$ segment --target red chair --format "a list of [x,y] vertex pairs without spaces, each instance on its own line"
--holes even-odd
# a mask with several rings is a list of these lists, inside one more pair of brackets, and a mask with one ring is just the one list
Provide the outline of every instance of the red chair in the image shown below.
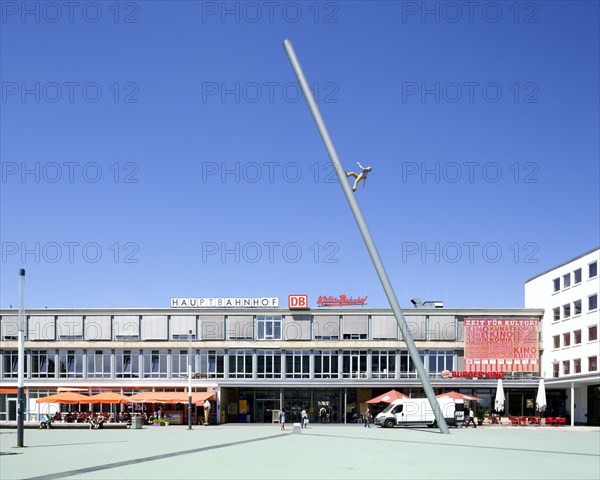
[[519,423],[519,419],[516,417],[509,417],[509,418],[511,425],[518,425]]
[[529,417],[529,419],[528,420],[530,425],[539,425],[539,417]]
[[546,424],[551,426],[556,424],[556,419],[553,417],[547,417],[546,420]]
[[562,417],[558,417],[557,419],[556,417],[556,425],[561,425],[566,426],[566,418]]

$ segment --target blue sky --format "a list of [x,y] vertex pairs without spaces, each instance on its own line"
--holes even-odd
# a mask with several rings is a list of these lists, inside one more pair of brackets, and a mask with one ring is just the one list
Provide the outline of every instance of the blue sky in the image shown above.
[[283,39],[291,38],[346,170],[355,170],[357,161],[374,168],[365,186],[355,192],[402,307],[413,297],[444,301],[447,307],[523,307],[523,284],[528,278],[599,245],[599,2],[486,2],[468,7],[462,2],[83,2],[70,8],[59,2],[1,2],[1,97],[1,307],[18,306],[18,268],[25,268],[27,307],[168,307],[170,297],[278,296],[283,305],[289,293],[307,293],[312,307],[319,295],[367,296],[370,307],[387,307],[385,296],[313,122],[282,47]]

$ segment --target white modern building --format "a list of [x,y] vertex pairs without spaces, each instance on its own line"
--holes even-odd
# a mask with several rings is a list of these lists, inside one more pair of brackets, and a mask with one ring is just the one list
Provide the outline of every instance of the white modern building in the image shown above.
[[598,366],[600,344],[598,340],[598,332],[600,325],[600,312],[598,308],[598,298],[600,291],[600,280],[598,274],[598,266],[600,258],[600,249],[596,248],[538,275],[525,282],[525,308],[545,308],[542,323],[542,337],[543,353],[541,357],[541,374],[545,379],[546,387],[553,390],[556,394],[548,398],[548,412],[555,414],[574,413],[571,417],[571,423],[594,425],[600,425],[600,376]]

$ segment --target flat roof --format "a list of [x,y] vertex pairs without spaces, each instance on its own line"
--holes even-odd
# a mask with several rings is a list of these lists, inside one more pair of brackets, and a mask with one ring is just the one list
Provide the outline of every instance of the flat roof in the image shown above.
[[600,246],[594,248],[571,259],[553,267],[539,274],[532,277],[525,281],[525,283],[527,283],[531,281],[552,271],[577,260],[596,251],[600,250]]

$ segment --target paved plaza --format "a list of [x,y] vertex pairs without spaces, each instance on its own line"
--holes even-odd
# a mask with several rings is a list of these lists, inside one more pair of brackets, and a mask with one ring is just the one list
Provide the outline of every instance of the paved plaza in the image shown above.
[[486,427],[450,430],[451,435],[441,435],[437,429],[417,428],[367,429],[360,425],[328,425],[312,424],[300,433],[293,433],[291,424],[284,433],[278,425],[229,424],[221,426],[196,427],[190,432],[185,426],[151,427],[135,430],[73,430],[69,429],[25,430],[25,448],[16,448],[16,429],[0,429],[0,476],[1,480],[42,478],[49,479],[195,479],[199,478],[256,479],[306,478],[315,479],[389,479],[394,478],[445,479],[600,479],[600,428],[584,427]]

